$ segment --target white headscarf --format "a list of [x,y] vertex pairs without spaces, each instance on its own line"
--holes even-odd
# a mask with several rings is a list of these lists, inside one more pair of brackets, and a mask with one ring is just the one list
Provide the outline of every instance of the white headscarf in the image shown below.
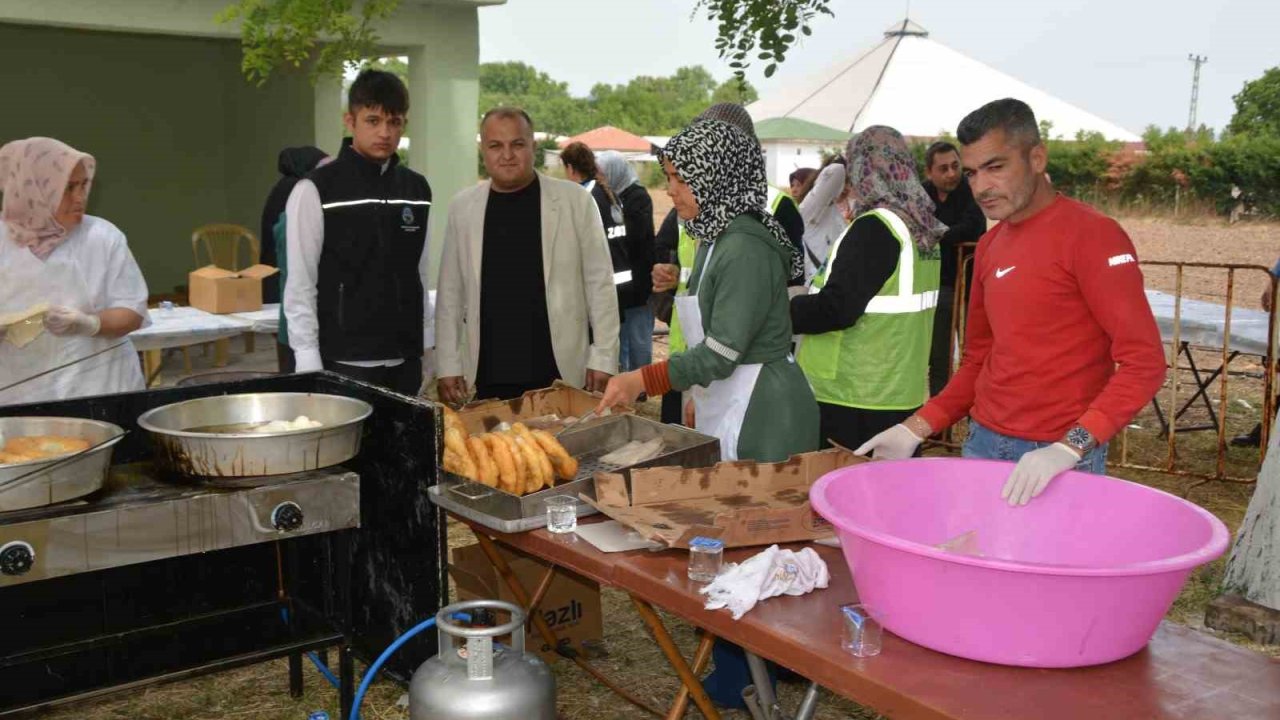
[[619,152],[610,150],[596,153],[596,159],[597,165],[607,184],[615,195],[620,195],[622,191],[634,184],[639,184],[638,177],[631,165]]

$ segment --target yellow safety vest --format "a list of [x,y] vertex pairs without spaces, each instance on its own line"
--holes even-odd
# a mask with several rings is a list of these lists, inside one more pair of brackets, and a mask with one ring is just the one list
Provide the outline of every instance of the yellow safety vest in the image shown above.
[[[928,372],[934,313],[937,303],[941,262],[939,249],[935,246],[928,255],[921,255],[913,242],[906,224],[894,213],[886,209],[877,209],[860,216],[875,215],[888,226],[900,246],[899,265],[868,305],[863,316],[851,327],[837,331],[803,337],[797,358],[819,402],[869,410],[909,410],[923,405],[929,394]],[[842,244],[844,235],[832,245],[827,258],[811,283],[810,294],[820,292]]]

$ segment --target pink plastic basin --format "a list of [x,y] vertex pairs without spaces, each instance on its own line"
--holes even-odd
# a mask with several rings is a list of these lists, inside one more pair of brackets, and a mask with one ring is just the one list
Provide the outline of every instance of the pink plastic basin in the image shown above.
[[[999,493],[1014,464],[996,461],[932,458],[865,463],[828,473],[811,487],[812,507],[835,526],[860,597],[888,630],[907,640],[949,654],[993,663],[1037,667],[1072,667],[1099,664],[1125,657],[1145,647],[1192,569],[1222,555],[1230,537],[1223,523],[1201,507],[1163,492],[1110,477],[1069,471],[1053,481],[1043,494],[1024,507],[1009,507]],[[935,547],[970,532],[976,548],[955,552]]]

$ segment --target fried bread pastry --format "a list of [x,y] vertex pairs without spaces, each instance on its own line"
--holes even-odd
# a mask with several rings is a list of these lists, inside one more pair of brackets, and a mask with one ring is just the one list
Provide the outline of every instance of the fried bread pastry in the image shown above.
[[539,430],[531,430],[530,434],[545,453],[554,467],[559,478],[563,480],[572,480],[577,476],[579,465],[577,459],[570,455],[555,437],[545,431]]
[[38,435],[10,438],[3,447],[3,451],[10,454],[26,456],[32,459],[40,459],[56,457],[86,450],[90,447],[90,442],[80,438],[49,435]]
[[[554,482],[552,478],[546,477],[543,470],[542,462],[545,458],[544,454],[538,449],[513,432],[509,436],[523,455],[525,459],[527,474],[525,475],[524,494],[535,492],[549,482]],[[550,467],[548,462],[548,471]]]
[[556,472],[549,455],[533,435],[529,428],[522,423],[516,422],[511,429],[519,436],[521,440],[531,448],[538,459],[542,477],[542,484],[536,490],[543,486],[552,488],[555,484]]
[[507,448],[512,460],[515,470],[514,481],[508,491],[514,494],[522,495],[527,484],[529,471],[527,458],[516,443],[514,438],[502,432],[494,432],[493,435]]
[[481,436],[486,443],[498,472],[499,482],[498,487],[507,492],[518,494],[523,485],[523,476],[519,473],[509,445],[499,434],[491,433]]
[[467,438],[467,443],[476,466],[478,476],[477,480],[487,486],[498,487],[498,472],[486,444],[482,439],[473,436]]

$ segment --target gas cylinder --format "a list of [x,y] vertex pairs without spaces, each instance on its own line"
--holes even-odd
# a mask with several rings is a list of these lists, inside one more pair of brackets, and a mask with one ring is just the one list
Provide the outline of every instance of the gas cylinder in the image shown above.
[[[556,720],[555,681],[548,667],[536,656],[524,652],[524,611],[516,605],[496,600],[473,600],[446,606],[436,616],[439,647],[438,654],[424,662],[414,673],[409,688],[410,720]],[[511,621],[501,626],[486,628],[463,627],[452,620],[453,614],[478,609],[492,609],[510,613]],[[511,633],[512,647],[496,645],[493,639]]]

